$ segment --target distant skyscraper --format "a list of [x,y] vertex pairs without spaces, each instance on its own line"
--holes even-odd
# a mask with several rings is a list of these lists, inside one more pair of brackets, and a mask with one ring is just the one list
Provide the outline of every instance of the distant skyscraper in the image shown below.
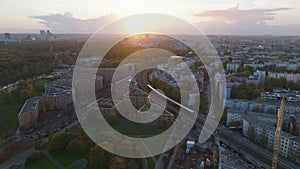
[[43,40],[53,40],[54,38],[54,37],[50,30],[40,30],[40,39]]
[[47,34],[45,30],[40,30],[40,36],[41,40],[45,40],[47,36]]
[[4,37],[6,40],[10,40],[11,38],[11,37],[10,33],[6,33],[5,32]]

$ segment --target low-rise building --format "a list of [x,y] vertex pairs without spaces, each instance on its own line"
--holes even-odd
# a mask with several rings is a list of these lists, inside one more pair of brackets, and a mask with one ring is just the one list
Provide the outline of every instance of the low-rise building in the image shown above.
[[125,102],[128,101],[126,102],[130,101],[131,103],[135,108],[139,110],[141,108],[146,104],[150,102],[150,96],[141,90],[137,89],[135,89],[128,92],[128,93],[124,95],[124,98]]
[[238,69],[240,64],[234,63],[229,63],[226,65],[226,69],[230,71],[237,72]]
[[[252,128],[254,132],[254,141],[258,142],[261,144],[265,144],[262,146],[265,146],[271,150],[275,149],[274,148],[274,144],[275,134],[276,128],[251,116],[246,116],[243,120],[243,135],[247,137],[251,137],[249,132],[250,128]],[[300,141],[299,137],[294,136],[282,131],[281,134],[280,139],[279,154],[283,156],[299,163],[300,163],[300,149],[299,144],[300,146]],[[266,139],[264,143],[262,143],[261,139]]]
[[[272,125],[276,123],[277,121],[277,115],[275,114],[257,113],[259,112],[244,111],[231,109],[228,109],[227,112],[227,120],[226,122],[227,126],[230,122],[234,121],[238,121],[242,122],[245,117],[250,116],[251,116],[261,121],[270,125]],[[285,116],[284,120],[289,120],[289,116]]]
[[[252,100],[234,99],[230,98],[232,99],[227,99],[225,103],[225,107],[229,109],[233,109],[247,111],[253,111],[253,109],[258,108],[262,109],[261,110],[261,112],[265,113],[271,110],[275,113],[276,113],[280,105],[279,101],[260,102],[259,102]],[[289,112],[290,113],[299,113],[300,111],[300,105],[296,103],[291,102],[287,102],[286,104],[285,111]]]
[[296,84],[299,80],[300,82],[300,73],[289,73],[283,72],[285,73],[277,72],[268,72],[268,77],[273,78],[279,79],[280,78],[284,78],[288,81],[294,81]]
[[157,116],[158,113],[161,113],[159,117],[149,123],[151,124],[158,125],[161,123],[159,122],[173,123],[175,119],[173,114],[165,110],[164,109],[164,108],[157,104],[153,103],[151,103],[151,111],[145,111],[149,108],[144,108],[150,106],[150,104],[146,104],[137,112],[142,114],[142,116],[138,116],[144,118],[140,120],[147,121],[147,119],[151,119]]
[[246,77],[246,82],[247,84],[251,84],[255,86],[258,86],[260,84],[259,77],[257,76],[250,75],[247,79]]

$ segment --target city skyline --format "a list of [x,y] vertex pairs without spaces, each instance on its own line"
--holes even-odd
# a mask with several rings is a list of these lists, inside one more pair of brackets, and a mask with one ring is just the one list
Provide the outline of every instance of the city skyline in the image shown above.
[[102,26],[123,17],[141,13],[160,13],[175,16],[183,19],[195,25],[206,34],[250,35],[263,35],[267,34],[274,35],[300,35],[300,22],[295,18],[299,17],[299,8],[300,2],[290,0],[286,1],[278,0],[272,2],[268,0],[260,1],[262,0],[251,1],[231,0],[221,1],[217,0],[209,1],[199,1],[193,0],[188,3],[180,1],[174,3],[168,0],[163,2],[157,1],[138,1],[134,0],[122,1],[118,0],[113,2],[103,0],[99,1],[93,0],[87,2],[66,0],[60,1],[52,1],[48,3],[38,1],[22,2],[15,0],[10,1],[6,0],[0,0],[2,16],[7,16],[1,18],[2,25],[0,29],[0,32],[23,33],[35,33],[41,29],[48,29],[55,33],[93,33]]

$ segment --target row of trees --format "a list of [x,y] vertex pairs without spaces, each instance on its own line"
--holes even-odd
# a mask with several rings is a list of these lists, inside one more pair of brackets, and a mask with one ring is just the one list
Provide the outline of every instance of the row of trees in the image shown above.
[[5,85],[16,81],[23,78],[23,79],[45,73],[51,72],[53,65],[54,58],[49,52],[49,46],[48,42],[21,42],[23,43],[0,44],[0,78],[1,76],[0,83],[1,85]]
[[111,169],[125,169],[130,168],[130,166],[128,162],[125,158],[117,156],[115,156],[111,154],[99,147],[99,146],[96,145],[90,149],[89,158],[90,166],[92,169],[96,169],[101,168],[106,169],[110,168]]
[[[106,169],[121,169],[138,168],[142,168],[142,163],[136,163],[136,168],[129,165],[131,161],[129,159],[117,156],[110,153],[104,150],[100,147],[92,142],[83,132],[79,133],[64,132],[56,135],[51,139],[47,146],[48,150],[51,152],[67,151],[71,155],[75,155],[81,153],[84,151],[88,151],[88,155],[89,165],[91,169],[97,169],[101,168]],[[111,142],[99,143],[113,146],[112,143],[116,142],[118,138],[112,133],[106,133],[102,136],[104,136],[111,140]],[[122,146],[125,148],[129,148],[134,146],[121,141],[118,146]]]
[[155,77],[153,77],[151,81],[151,85],[155,88],[162,90],[167,96],[180,103],[181,99],[181,95],[179,90],[172,86],[168,83],[164,81],[160,80]]
[[277,87],[281,87],[285,89],[298,90],[300,90],[300,82],[299,80],[296,84],[294,81],[288,81],[284,78],[278,78],[280,79],[274,78],[266,77],[264,85],[265,91],[271,91],[275,88]]
[[263,67],[258,67],[257,70],[260,70],[274,72],[280,72],[295,73],[300,73],[300,69],[294,70],[288,70],[284,67],[277,67],[274,65],[267,66],[267,65]]
[[249,84],[242,84],[236,87],[233,87],[231,90],[231,97],[241,99],[251,100],[255,99],[260,96],[261,90],[259,89],[253,85]]
[[288,81],[284,78],[280,78],[278,79],[274,78],[266,77],[265,82],[263,86],[257,87],[251,84],[242,84],[236,87],[233,87],[231,90],[231,97],[234,98],[242,99],[253,100],[259,97],[261,92],[264,91],[273,91],[273,89],[277,87],[281,87],[285,89],[296,90],[300,90],[300,82],[299,80],[296,84],[294,81]]
[[17,85],[16,90],[14,90],[11,92],[10,92],[3,90],[0,91],[0,102],[11,103],[15,103],[16,101],[19,103],[23,103],[28,99],[34,95],[33,90],[33,84],[26,81],[20,81]]
[[[181,94],[184,99],[184,101],[189,101],[189,97],[188,92],[183,90],[181,91],[173,86],[166,82],[153,77],[151,81],[151,85],[155,88],[162,90],[167,96],[176,101],[182,104],[188,105],[187,104],[187,103],[182,102],[181,99]],[[200,97],[199,112],[204,113],[208,113],[208,107],[209,101],[207,97],[203,94],[201,94]],[[186,81],[181,85],[183,89],[188,90],[191,88],[190,83]]]
[[32,42],[13,43],[5,44],[0,44],[0,85],[4,86],[8,84],[19,80],[20,79],[25,79],[43,74],[46,74],[52,72],[53,68],[59,68],[59,63],[68,64],[74,64],[79,53],[85,41],[52,41],[51,43],[47,41],[34,41]]
[[248,77],[248,76],[253,74],[254,70],[254,68],[248,65],[247,66],[243,67],[245,66],[241,66],[238,68],[238,72],[233,74],[235,76],[243,76]]

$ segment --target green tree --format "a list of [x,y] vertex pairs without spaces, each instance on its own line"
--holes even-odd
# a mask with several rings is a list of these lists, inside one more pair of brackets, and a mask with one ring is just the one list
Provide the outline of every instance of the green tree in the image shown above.
[[248,65],[247,64],[244,68],[244,72],[245,71],[251,72],[252,75],[254,71],[254,68]]
[[84,148],[85,147],[83,141],[76,138],[73,138],[68,144],[66,148],[67,152],[71,154],[76,154],[81,152]]
[[125,159],[121,157],[115,156],[117,157],[113,157],[109,162],[109,168],[112,169],[126,169],[127,167],[127,163]]
[[257,106],[253,108],[252,111],[255,112],[262,112],[263,111],[262,108],[261,108]]
[[267,146],[268,144],[268,137],[266,133],[263,133],[260,138],[259,141],[260,144],[264,146]]
[[38,139],[35,139],[35,149],[37,150],[41,149],[41,143],[40,139],[36,138]]
[[38,150],[37,150],[33,152],[30,158],[32,160],[37,161],[35,160],[40,160],[42,157],[42,153]]
[[296,161],[296,155],[297,153],[295,149],[291,149],[293,150],[289,153],[289,159],[293,161]]
[[253,127],[249,127],[247,131],[247,135],[250,140],[252,141],[256,141],[256,136],[255,129]]
[[203,113],[207,114],[208,112],[208,102],[209,104],[208,99],[206,96],[202,95],[201,94],[200,99],[199,112],[202,113]]
[[103,149],[96,145],[90,149],[89,156],[89,164],[91,168],[92,169],[104,169],[108,168],[108,162],[110,158],[109,154],[103,150]]
[[234,98],[250,100],[253,100],[260,96],[260,90],[254,86],[250,84],[242,84],[237,87],[233,87],[231,91],[232,91],[231,96]]
[[50,141],[48,145],[48,150],[51,151],[64,150],[67,145],[72,137],[72,134],[70,133],[60,133],[56,135],[50,140]]
[[224,110],[221,118],[221,122],[226,122],[227,120],[227,108],[224,108]]
[[118,117],[116,113],[114,112],[112,112],[108,114],[107,121],[112,125],[116,124],[118,121]]
[[230,121],[228,124],[229,127],[237,127],[242,125],[240,121]]
[[269,114],[275,114],[275,113],[274,109],[270,108],[269,108],[266,113]]

